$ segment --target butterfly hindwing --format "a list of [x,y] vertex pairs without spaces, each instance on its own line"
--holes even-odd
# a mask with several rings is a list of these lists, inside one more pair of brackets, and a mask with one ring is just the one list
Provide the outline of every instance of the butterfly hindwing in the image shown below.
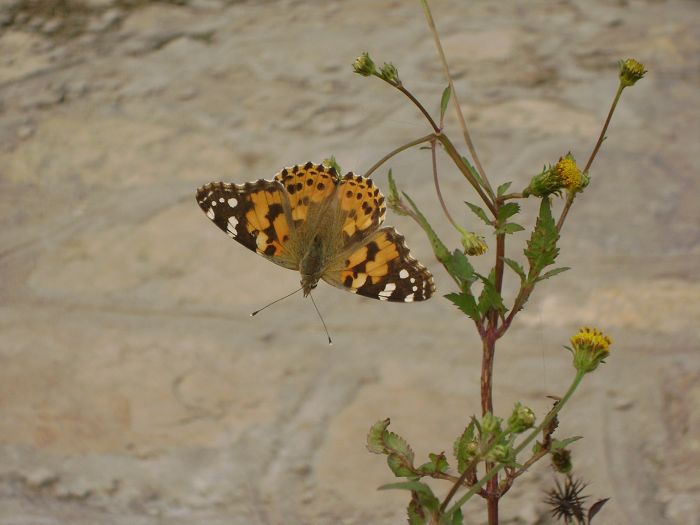
[[394,228],[386,227],[378,230],[368,236],[366,240],[347,252],[322,278],[331,284],[368,297],[395,302],[406,302],[421,301],[431,297],[435,289],[432,276],[428,270],[411,256],[403,238]]
[[214,182],[201,187],[197,190],[197,200],[201,208],[214,223],[231,237],[246,247],[282,266],[292,269],[298,269],[296,257],[284,248],[292,233],[290,225],[291,212],[287,196],[281,183],[277,181],[259,180],[254,182],[238,185],[220,182]]

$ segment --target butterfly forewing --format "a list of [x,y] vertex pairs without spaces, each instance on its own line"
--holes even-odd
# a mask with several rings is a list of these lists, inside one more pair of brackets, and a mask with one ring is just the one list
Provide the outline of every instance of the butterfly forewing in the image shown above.
[[348,245],[358,242],[380,226],[384,219],[386,211],[386,206],[384,202],[384,198],[379,190],[370,179],[348,173],[342,179],[338,188],[338,195],[341,211],[346,215],[342,229],[343,240]]
[[292,269],[298,269],[298,256],[287,249],[289,239],[292,234],[290,223],[291,211],[284,188],[278,181],[259,180],[255,182],[238,185],[220,182],[214,182],[201,187],[197,190],[197,200],[201,208],[212,221],[232,238],[248,248],[282,266]]

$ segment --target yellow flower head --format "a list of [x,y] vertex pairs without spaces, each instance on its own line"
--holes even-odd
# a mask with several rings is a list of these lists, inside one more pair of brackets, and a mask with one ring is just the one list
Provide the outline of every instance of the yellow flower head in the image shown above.
[[561,185],[571,191],[579,189],[582,185],[583,178],[582,177],[581,171],[578,167],[572,155],[570,153],[565,156],[560,158],[554,168],[560,181]]
[[583,327],[571,338],[572,352],[574,356],[574,366],[579,370],[587,373],[593,371],[605,358],[609,356],[609,348],[612,343],[611,339],[596,328]]
[[644,65],[636,60],[631,58],[619,61],[619,76],[621,84],[625,87],[632,86],[643,77],[647,70],[644,69]]
[[461,242],[464,249],[464,253],[469,256],[477,256],[482,255],[488,251],[488,247],[483,237],[474,233],[459,229],[461,230]]

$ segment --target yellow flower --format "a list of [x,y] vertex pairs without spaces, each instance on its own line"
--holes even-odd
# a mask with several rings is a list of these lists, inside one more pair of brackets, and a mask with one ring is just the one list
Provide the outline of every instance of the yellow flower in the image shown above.
[[632,86],[643,77],[647,70],[644,69],[644,65],[636,60],[631,58],[619,61],[619,76],[621,84],[625,87]]
[[602,332],[595,328],[583,327],[571,339],[572,351],[574,358],[574,365],[577,369],[586,373],[593,371],[605,358],[609,356],[609,348],[613,341]]
[[581,187],[582,179],[581,171],[578,167],[572,155],[569,152],[565,157],[561,157],[555,166],[555,170],[562,186],[571,191],[575,191]]
[[469,232],[460,228],[461,236],[461,242],[464,249],[464,253],[469,256],[478,256],[487,253],[488,247],[483,237],[472,232]]

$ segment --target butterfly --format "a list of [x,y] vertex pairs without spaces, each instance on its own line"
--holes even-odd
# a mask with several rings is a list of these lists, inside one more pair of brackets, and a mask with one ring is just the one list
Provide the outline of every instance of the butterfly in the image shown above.
[[371,179],[349,173],[339,176],[334,168],[310,162],[282,169],[271,181],[262,179],[240,185],[215,181],[200,187],[196,194],[196,200],[209,219],[236,241],[282,267],[299,271],[304,296],[308,295],[321,279],[332,285],[366,297],[395,302],[421,301],[430,298],[435,290],[433,279],[429,271],[410,255],[403,236],[391,227],[381,227],[386,211],[385,199]]

